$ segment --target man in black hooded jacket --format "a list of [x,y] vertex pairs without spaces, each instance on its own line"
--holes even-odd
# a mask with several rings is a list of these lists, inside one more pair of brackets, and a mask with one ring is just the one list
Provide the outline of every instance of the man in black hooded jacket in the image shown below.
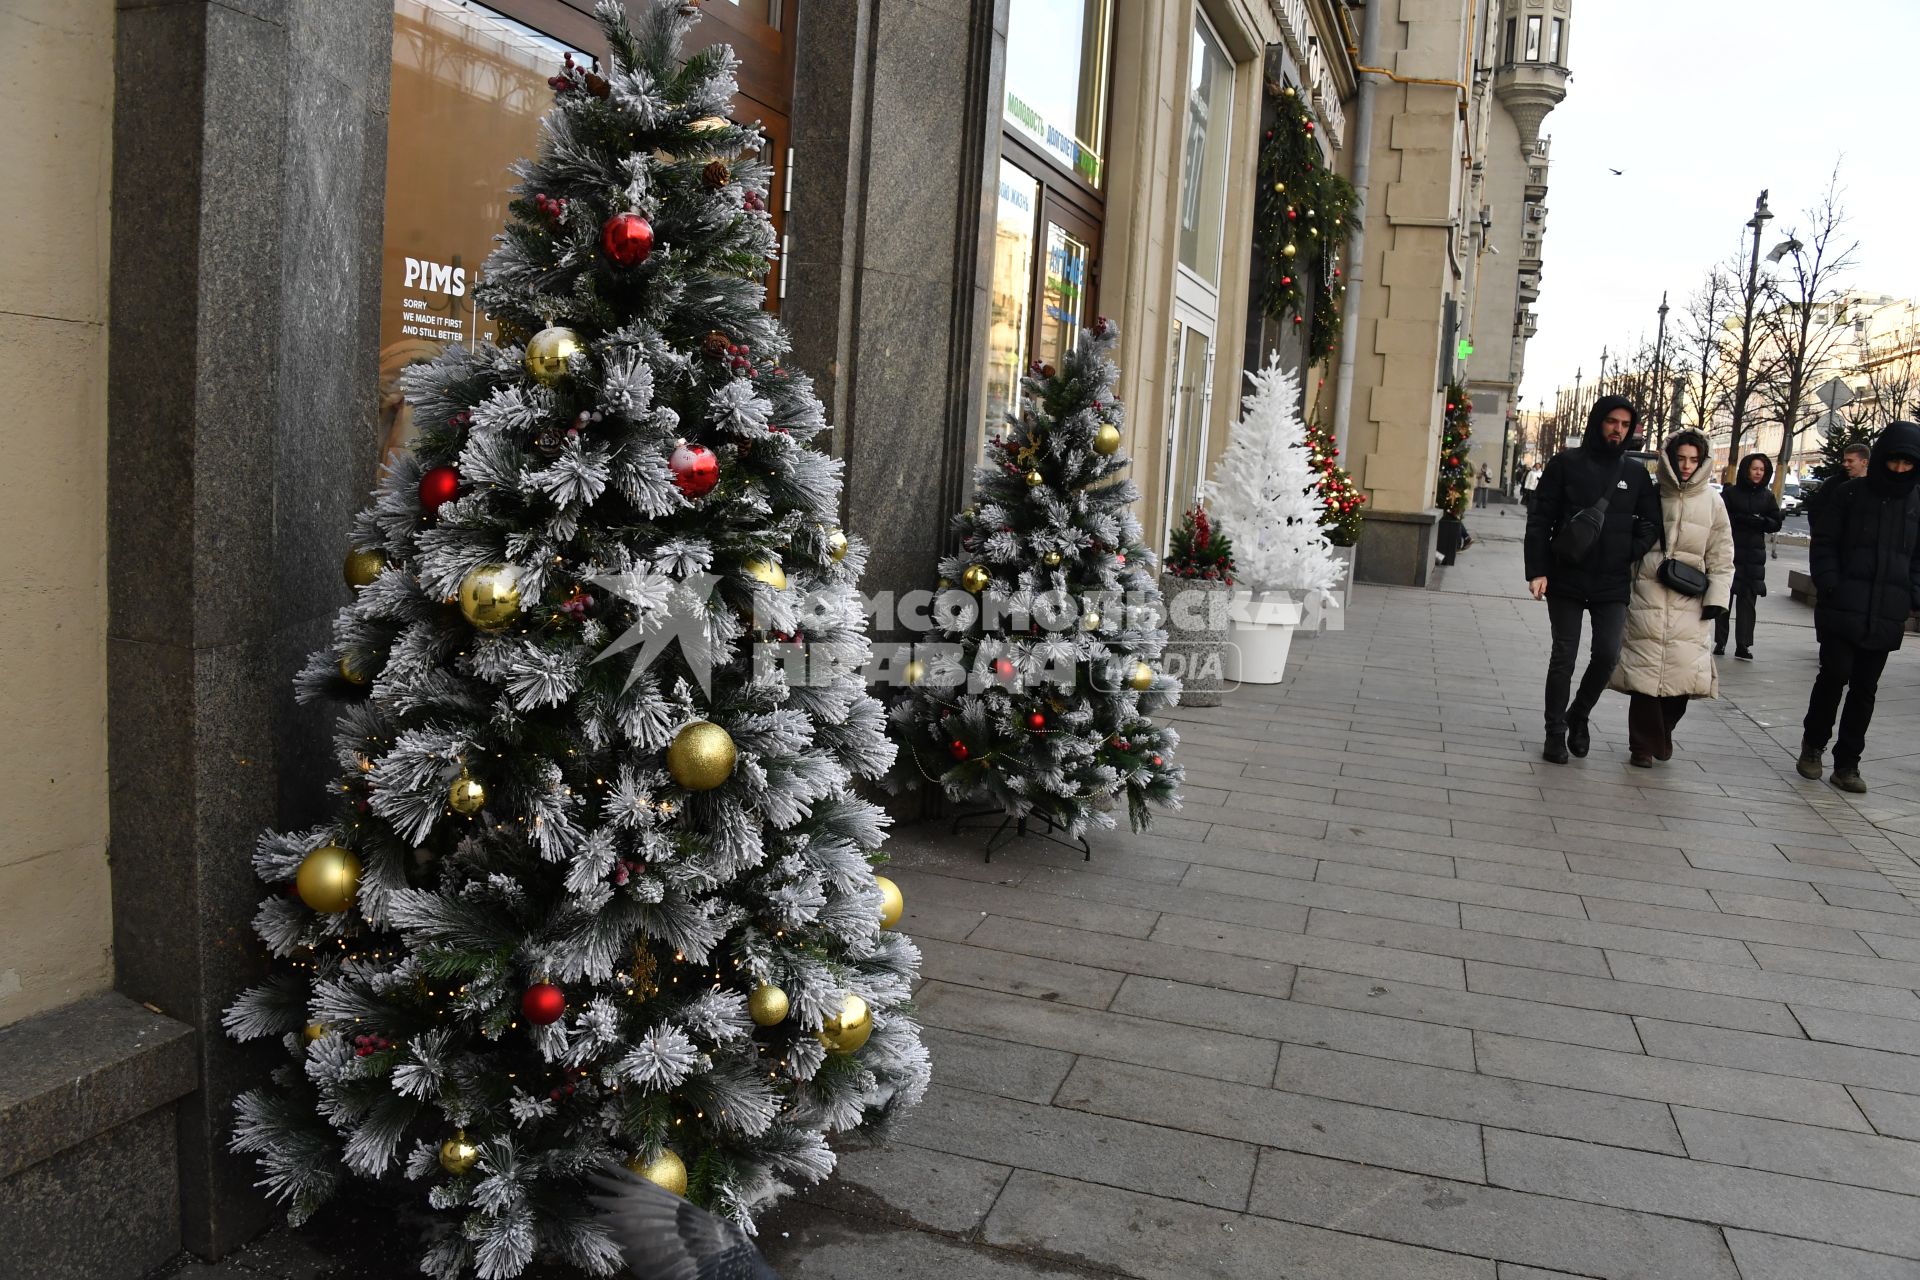
[[1858,770],[1881,676],[1890,653],[1901,646],[1908,618],[1920,592],[1920,427],[1912,422],[1893,422],[1874,441],[1866,476],[1846,481],[1820,501],[1812,516],[1810,566],[1816,589],[1815,621],[1820,666],[1809,700],[1797,770],[1806,779],[1820,778],[1823,752],[1839,712],[1838,736],[1834,743],[1832,786],[1856,794],[1868,789]]
[[[1645,467],[1625,456],[1627,443],[1638,427],[1637,409],[1624,397],[1604,396],[1594,404],[1581,445],[1563,451],[1547,462],[1529,511],[1525,541],[1525,570],[1533,597],[1548,603],[1552,642],[1545,691],[1545,760],[1565,764],[1570,754],[1585,757],[1590,745],[1589,718],[1620,657],[1634,565],[1661,537],[1659,496]],[[1554,538],[1574,515],[1604,499],[1608,502],[1598,539],[1579,563],[1568,563],[1554,553]],[[1588,667],[1569,705],[1573,669],[1577,662],[1584,614],[1593,620]]]

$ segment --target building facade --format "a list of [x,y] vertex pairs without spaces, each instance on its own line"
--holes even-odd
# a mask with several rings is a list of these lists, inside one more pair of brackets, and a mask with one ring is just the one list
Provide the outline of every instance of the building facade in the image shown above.
[[[218,1258],[267,1223],[250,1165],[226,1151],[233,1097],[259,1077],[264,1059],[221,1035],[220,1012],[263,968],[248,925],[261,895],[247,859],[258,831],[314,821],[331,748],[325,716],[294,707],[289,679],[346,597],[338,567],[349,519],[412,427],[394,375],[441,344],[492,336],[470,288],[505,212],[511,158],[532,150],[559,60],[604,57],[589,0],[21,0],[5,15],[12,168],[26,193],[0,297],[14,382],[35,396],[13,420],[9,556],[25,599],[0,625],[0,659],[17,678],[0,875],[0,1159],[0,1227],[51,1276],[132,1277],[181,1246]],[[1314,105],[1324,163],[1347,168],[1354,29],[1339,0],[707,0],[700,38],[732,43],[742,59],[736,117],[761,122],[782,249],[769,288],[836,426],[830,446],[847,464],[844,523],[871,543],[869,591],[926,587],[984,441],[1014,405],[1019,370],[1057,357],[1078,327],[1103,314],[1116,321],[1141,516],[1155,544],[1200,483],[1238,413],[1243,367],[1273,348],[1300,362],[1300,338],[1253,306],[1253,177],[1274,94],[1290,88]],[[105,1219],[72,1215],[75,1203],[115,1203]]]

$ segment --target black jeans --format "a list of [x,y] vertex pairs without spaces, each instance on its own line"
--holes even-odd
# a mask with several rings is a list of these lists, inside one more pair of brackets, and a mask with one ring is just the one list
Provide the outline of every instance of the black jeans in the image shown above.
[[[1856,771],[1865,745],[1865,738],[1875,706],[1878,682],[1890,655],[1888,650],[1866,649],[1844,640],[1822,640],[1819,644],[1819,667],[1803,724],[1804,746],[1813,752],[1824,748],[1839,712],[1839,731],[1834,746],[1833,763],[1836,771]],[[1841,711],[1843,691],[1846,705]]]
[[1735,634],[1737,652],[1751,652],[1754,639],[1757,595],[1751,590],[1735,590],[1730,601],[1729,615],[1724,615],[1715,621],[1715,646],[1724,650],[1731,626]]
[[[1545,690],[1545,726],[1549,735],[1565,732],[1569,720],[1586,720],[1604,690],[1621,654],[1627,611],[1626,602],[1594,603],[1549,595],[1547,600],[1552,640]],[[1589,662],[1569,707],[1573,670],[1577,662],[1584,614],[1593,617]]]

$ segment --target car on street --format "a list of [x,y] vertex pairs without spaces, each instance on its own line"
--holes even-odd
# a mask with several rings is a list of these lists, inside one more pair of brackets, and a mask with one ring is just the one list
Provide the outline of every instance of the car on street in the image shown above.
[[1782,515],[1793,515],[1801,509],[1803,498],[1802,485],[1796,481],[1788,480],[1783,483],[1780,504]]

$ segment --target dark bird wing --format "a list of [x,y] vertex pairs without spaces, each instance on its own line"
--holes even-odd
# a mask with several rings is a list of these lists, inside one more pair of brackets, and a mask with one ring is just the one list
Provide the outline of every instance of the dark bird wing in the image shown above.
[[626,1169],[609,1166],[593,1177],[595,1192],[587,1198],[600,1212],[626,1259],[629,1271],[636,1280],[780,1280],[765,1262],[745,1231]]

